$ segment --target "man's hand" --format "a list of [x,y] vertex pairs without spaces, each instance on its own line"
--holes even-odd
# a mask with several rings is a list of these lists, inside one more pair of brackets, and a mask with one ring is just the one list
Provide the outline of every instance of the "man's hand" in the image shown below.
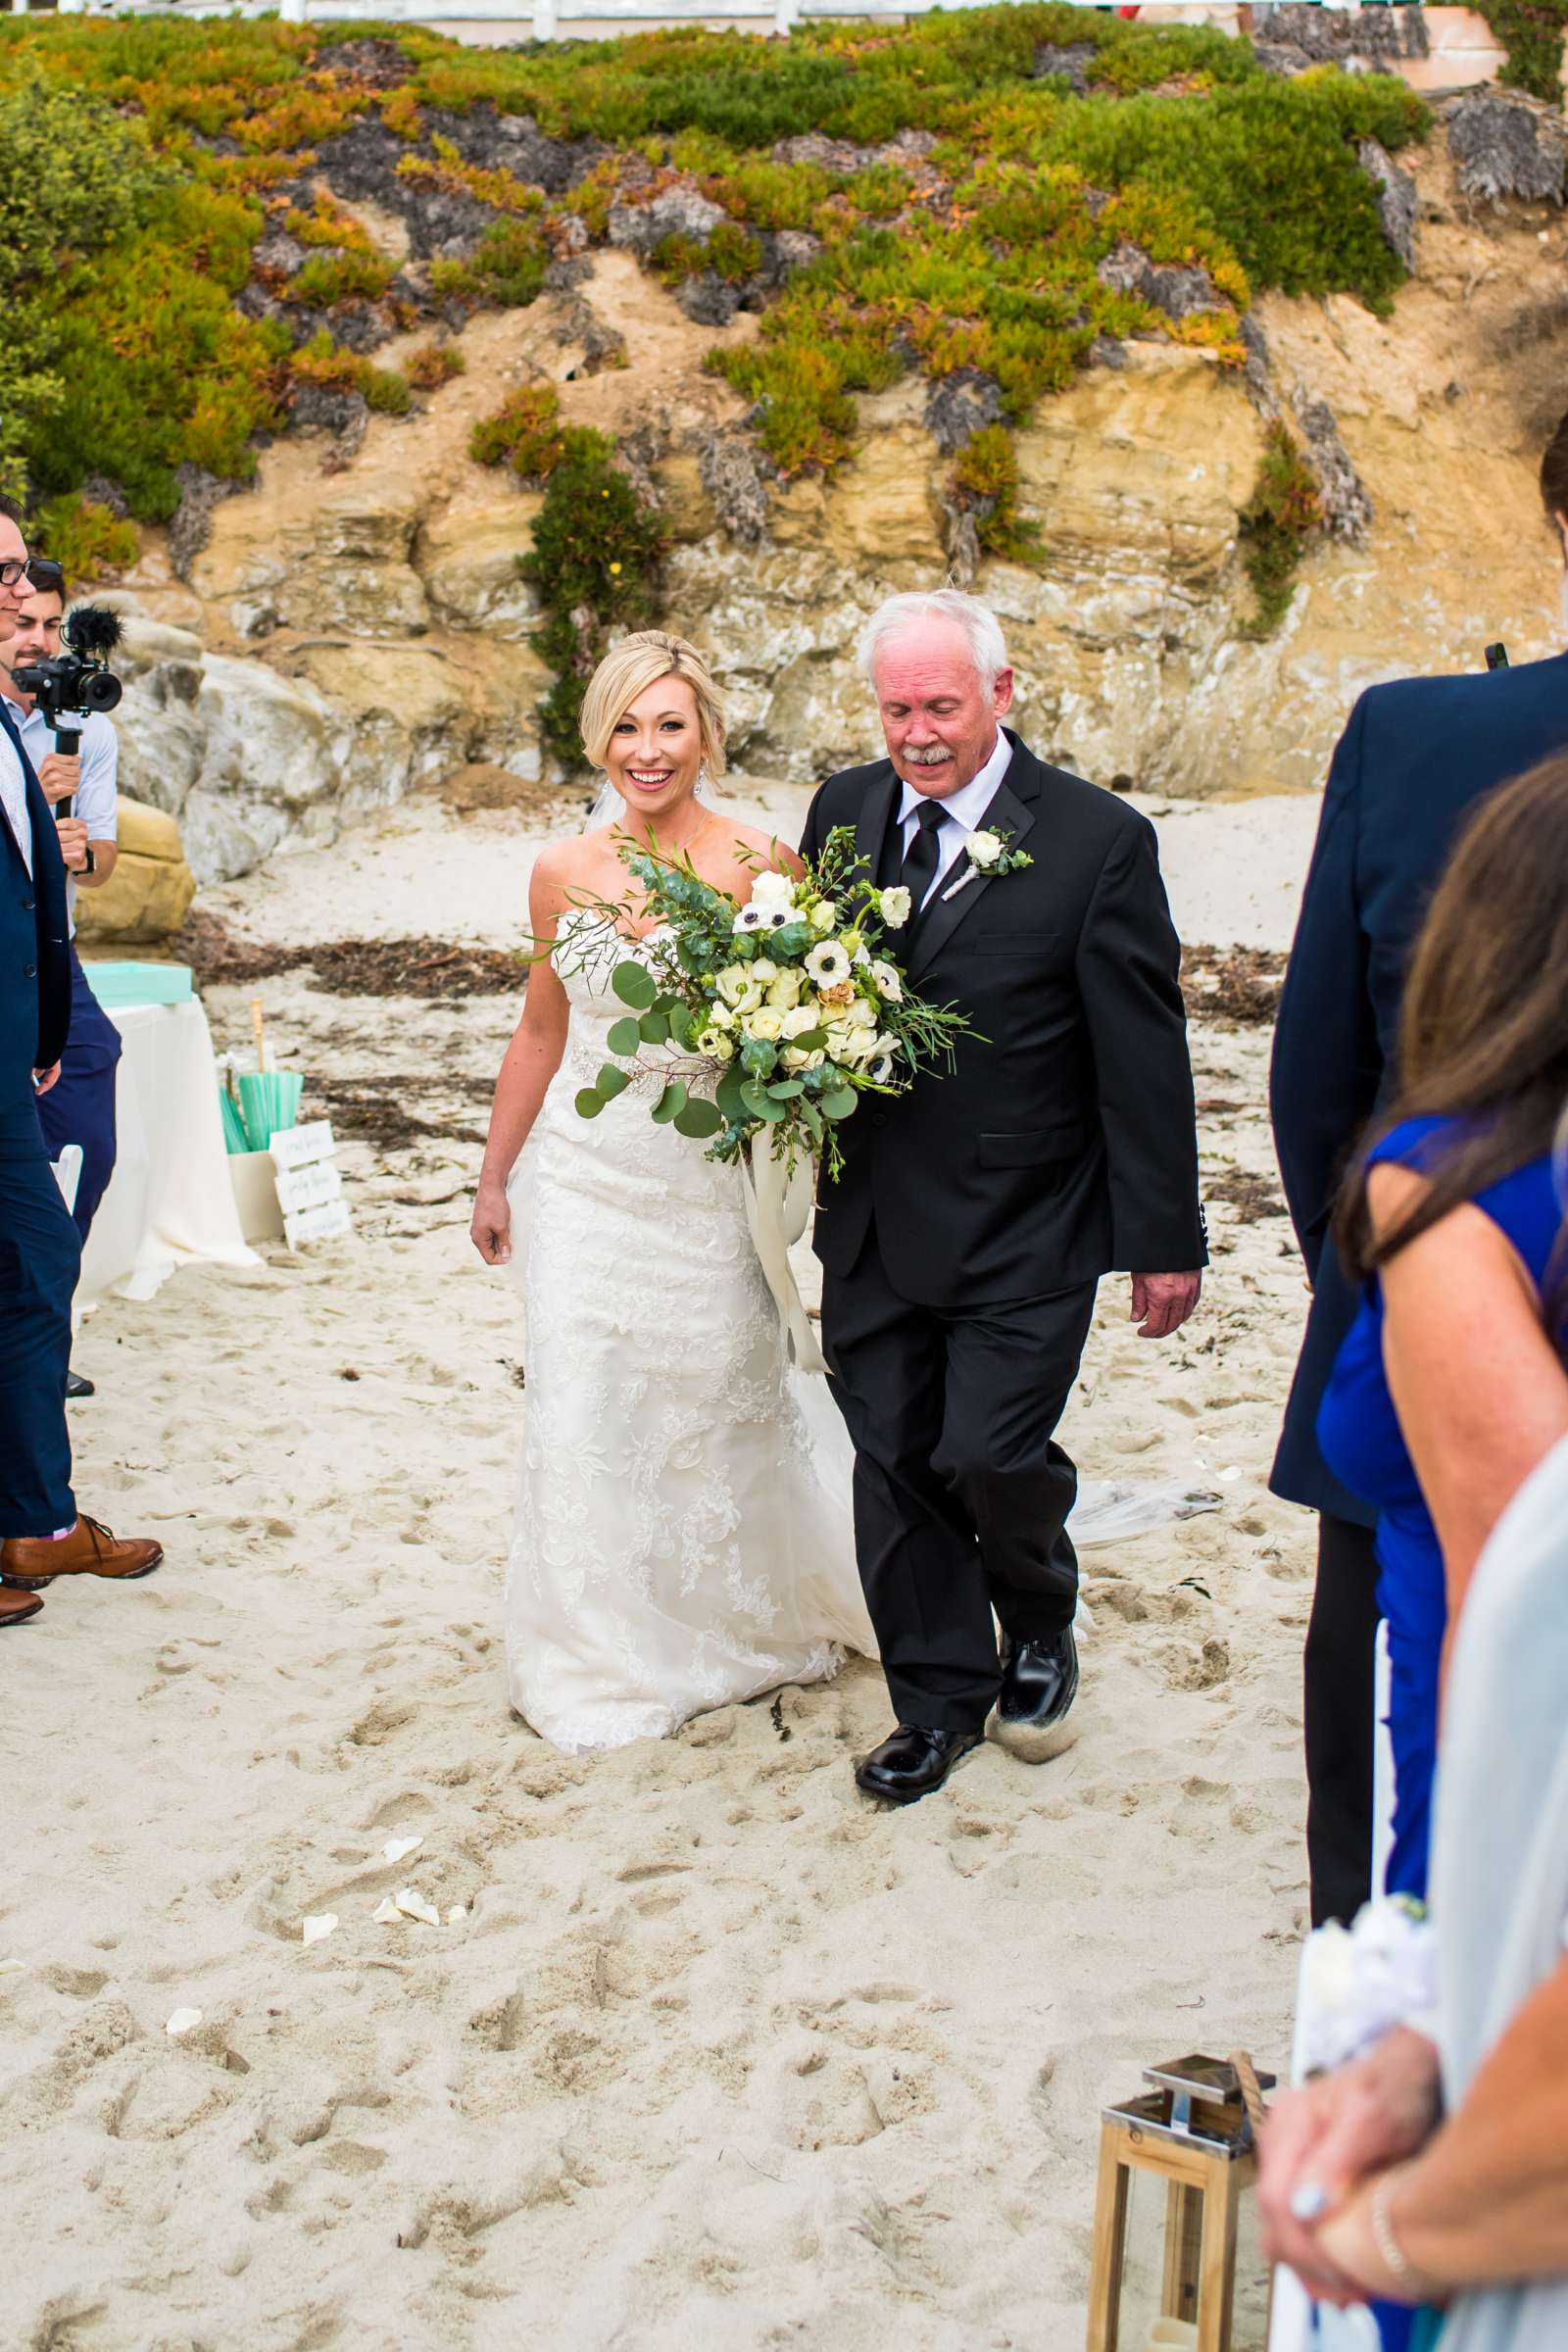
[[1202,1280],[1201,1271],[1174,1274],[1133,1274],[1131,1319],[1140,1325],[1139,1336],[1157,1340],[1170,1336],[1190,1318],[1199,1303]]
[[39,783],[50,806],[78,793],[80,781],[80,760],[78,755],[66,755],[52,751],[36,769]]
[[1367,2058],[1273,2100],[1259,2152],[1258,2206],[1267,2259],[1289,2265],[1317,2298],[1338,2303],[1358,2299],[1362,2270],[1346,2262],[1347,2245],[1322,2227],[1359,2181],[1420,2149],[1437,2126],[1440,2102],[1438,2052],[1429,2038],[1405,2027],[1386,2035]]
[[75,817],[57,819],[57,834],[63,860],[68,869],[74,872],[85,871],[88,850],[88,828],[85,820]]
[[45,1069],[35,1069],[33,1073],[35,1092],[40,1096],[48,1092],[57,1083],[62,1065],[58,1062]]

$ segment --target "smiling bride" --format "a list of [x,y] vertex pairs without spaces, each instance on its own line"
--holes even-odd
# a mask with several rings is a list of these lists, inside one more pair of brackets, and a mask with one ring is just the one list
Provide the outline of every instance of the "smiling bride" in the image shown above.
[[487,1263],[515,1263],[525,1300],[525,1406],[520,1487],[507,1581],[506,1641],[512,1703],[537,1733],[571,1753],[668,1734],[697,1712],[837,1672],[846,1647],[875,1654],[854,1559],[847,1468],[804,1378],[788,1367],[776,1308],[751,1239],[739,1168],[717,1164],[635,1102],[639,1080],[600,1118],[579,1117],[573,1102],[609,1059],[608,1029],[626,1009],[609,988],[612,970],[655,933],[617,850],[628,832],[745,904],[760,871],[800,870],[793,854],[705,803],[700,787],[723,772],[724,710],[702,656],[677,636],[649,631],[624,639],[598,667],[585,695],[580,728],[589,760],[607,774],[613,821],[548,848],[534,864],[529,923],[538,955],[498,1083],[470,1232]]

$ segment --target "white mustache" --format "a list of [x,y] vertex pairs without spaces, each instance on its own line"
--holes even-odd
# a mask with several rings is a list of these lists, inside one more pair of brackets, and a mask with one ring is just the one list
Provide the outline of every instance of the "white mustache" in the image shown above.
[[953,757],[946,747],[939,746],[925,750],[906,745],[903,755],[909,763],[922,766],[934,766],[945,762]]

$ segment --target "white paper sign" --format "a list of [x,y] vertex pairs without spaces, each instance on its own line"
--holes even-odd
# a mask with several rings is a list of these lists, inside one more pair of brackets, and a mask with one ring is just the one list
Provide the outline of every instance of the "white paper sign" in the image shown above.
[[279,1170],[276,1179],[276,1191],[279,1203],[285,1214],[317,1207],[339,1198],[342,1191],[341,1173],[334,1159],[315,1162],[298,1168]]
[[279,1172],[291,1170],[316,1161],[331,1158],[335,1152],[335,1142],[329,1120],[318,1120],[300,1126],[274,1131],[268,1148]]
[[352,1220],[347,1202],[340,1198],[320,1205],[285,1215],[285,1239],[291,1250],[303,1242],[315,1242],[342,1235],[352,1230]]

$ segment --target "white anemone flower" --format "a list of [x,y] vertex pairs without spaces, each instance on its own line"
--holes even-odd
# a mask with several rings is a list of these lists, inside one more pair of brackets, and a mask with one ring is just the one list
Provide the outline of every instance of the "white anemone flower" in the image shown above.
[[903,988],[901,976],[894,966],[880,959],[873,962],[871,969],[873,982],[881,996],[890,1003],[902,1002]]
[[826,940],[811,949],[805,958],[805,968],[818,989],[827,989],[837,986],[849,978],[852,968],[848,955],[838,941]]
[[882,890],[880,896],[882,920],[891,928],[902,928],[909,921],[912,905],[910,890],[904,886],[897,886]]

